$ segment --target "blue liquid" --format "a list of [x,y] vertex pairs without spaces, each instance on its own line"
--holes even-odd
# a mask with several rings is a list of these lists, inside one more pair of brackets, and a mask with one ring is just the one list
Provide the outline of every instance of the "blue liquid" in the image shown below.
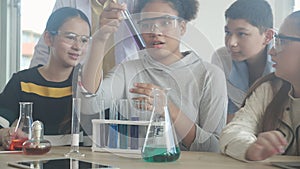
[[[139,126],[137,125],[131,125],[130,128],[130,132],[131,140],[130,145],[131,149],[138,149],[139,147]],[[138,121],[139,119],[139,117],[131,117],[131,120],[134,121]]]
[[117,148],[118,142],[118,125],[116,124],[110,124],[109,131],[109,148]]
[[127,125],[122,125],[124,124],[120,125],[119,124],[120,139],[120,148],[123,149],[127,149],[128,147],[128,140],[127,142],[128,134]]

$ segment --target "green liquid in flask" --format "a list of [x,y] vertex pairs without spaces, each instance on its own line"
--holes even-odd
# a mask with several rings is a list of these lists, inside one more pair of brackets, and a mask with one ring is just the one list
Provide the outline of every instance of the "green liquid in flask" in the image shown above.
[[170,162],[175,161],[179,158],[180,154],[180,149],[177,147],[171,148],[170,152],[169,150],[168,152],[166,148],[161,148],[146,146],[144,149],[143,159],[148,162]]

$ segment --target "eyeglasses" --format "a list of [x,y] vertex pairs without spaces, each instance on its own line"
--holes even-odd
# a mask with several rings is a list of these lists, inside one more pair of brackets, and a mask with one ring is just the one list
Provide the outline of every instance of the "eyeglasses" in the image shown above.
[[274,46],[274,50],[275,48],[276,52],[281,52],[283,50],[283,46],[287,44],[289,40],[290,41],[296,41],[300,42],[300,38],[296,37],[287,36],[278,34],[275,34],[274,37],[275,41]]
[[137,22],[138,26],[139,24],[139,28],[142,34],[143,33],[150,33],[155,31],[155,29],[157,29],[161,32],[166,32],[176,28],[178,24],[177,24],[176,20],[182,20],[182,19],[176,16],[165,15],[160,17],[149,18],[143,19]]
[[83,35],[79,35],[75,33],[71,32],[57,31],[51,31],[49,32],[53,35],[58,35],[62,37],[64,42],[68,44],[73,45],[77,42],[79,42],[81,47],[86,46],[92,38],[89,36]]

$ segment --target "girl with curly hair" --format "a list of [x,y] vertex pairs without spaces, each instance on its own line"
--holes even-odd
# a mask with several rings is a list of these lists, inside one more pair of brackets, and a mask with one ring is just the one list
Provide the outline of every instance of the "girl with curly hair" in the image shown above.
[[152,109],[153,97],[151,94],[153,88],[163,89],[168,88],[172,88],[168,93],[169,100],[168,105],[171,118],[175,127],[177,136],[180,141],[180,147],[182,150],[219,152],[218,139],[219,135],[226,122],[227,102],[227,97],[224,73],[215,66],[205,62],[193,51],[180,51],[181,36],[186,33],[187,22],[195,18],[198,10],[198,0],[140,0],[137,9],[139,13],[138,26],[146,45],[146,49],[140,53],[140,59],[129,61],[122,63],[116,67],[105,77],[101,77],[102,64],[104,55],[104,51],[103,47],[111,33],[117,30],[120,22],[123,18],[122,11],[126,9],[125,5],[111,2],[101,15],[100,20],[100,28],[97,34],[93,35],[93,46],[98,46],[91,49],[91,57],[83,68],[82,84],[89,92],[100,94],[105,100],[107,108],[112,98],[116,99],[127,98],[133,100],[144,100],[147,104],[147,108]]

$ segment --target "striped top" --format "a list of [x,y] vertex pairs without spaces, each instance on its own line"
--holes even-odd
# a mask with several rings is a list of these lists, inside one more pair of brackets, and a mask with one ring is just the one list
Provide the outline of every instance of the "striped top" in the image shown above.
[[[19,102],[33,102],[33,110],[32,114],[33,120],[41,120],[44,124],[44,129],[45,135],[54,135],[63,134],[67,130],[69,131],[70,126],[70,122],[66,123],[63,127],[61,124],[66,118],[70,119],[71,113],[72,91],[72,73],[66,81],[60,82],[54,82],[48,81],[42,77],[38,70],[41,65],[35,67],[15,73],[9,81],[3,91],[0,95],[0,116],[5,119],[11,124],[19,117]],[[0,125],[1,128],[1,122]]]

